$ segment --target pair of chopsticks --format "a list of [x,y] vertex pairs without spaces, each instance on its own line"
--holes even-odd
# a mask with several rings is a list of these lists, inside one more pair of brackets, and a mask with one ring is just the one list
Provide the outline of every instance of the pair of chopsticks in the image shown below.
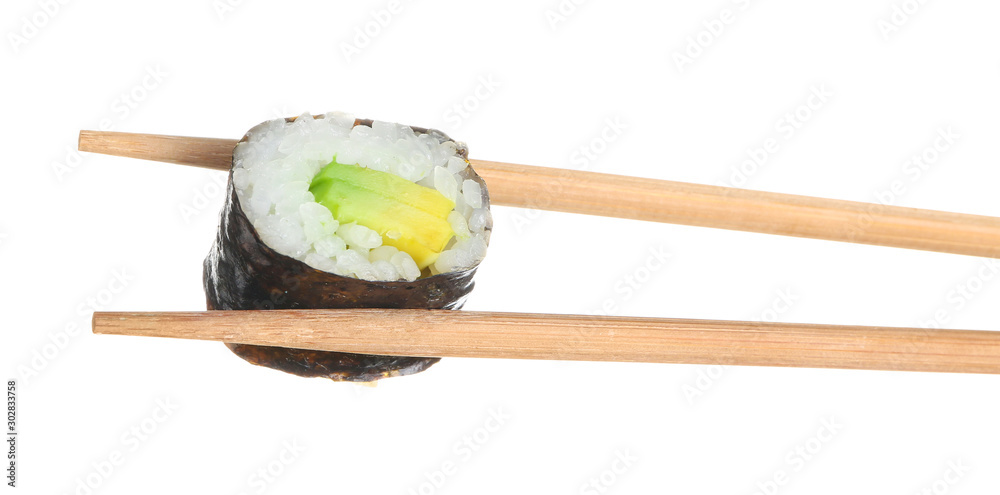
[[[348,310],[291,310],[158,313],[94,313],[93,333],[171,337],[369,354],[717,364],[981,373],[1000,373],[1000,332],[669,319],[453,311],[352,309]],[[997,218],[621,176],[475,160],[469,160],[488,185],[493,204],[923,250],[987,257],[1000,256],[1000,222]],[[80,132],[79,150],[229,171],[236,140],[89,131]]]

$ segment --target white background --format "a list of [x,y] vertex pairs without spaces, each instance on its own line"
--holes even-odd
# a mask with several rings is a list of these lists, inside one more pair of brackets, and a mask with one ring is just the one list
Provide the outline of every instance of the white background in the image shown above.
[[[821,2],[589,2],[562,6],[566,18],[553,24],[558,2],[401,2],[374,38],[349,58],[343,50],[388,2],[246,1],[234,6],[208,0],[151,4],[121,1],[68,2],[50,16],[36,0],[11,0],[1,7],[4,178],[0,183],[2,364],[8,378],[20,379],[20,488],[25,493],[89,493],[121,493],[602,493],[583,486],[603,474],[603,493],[799,493],[917,493],[924,489],[972,494],[1000,492],[1000,401],[996,376],[767,368],[449,359],[416,376],[384,380],[376,388],[304,379],[247,364],[216,343],[91,335],[88,297],[105,310],[202,310],[201,264],[213,238],[222,201],[217,172],[75,152],[77,131],[110,124],[114,130],[234,138],[266,118],[340,109],[365,117],[439,128],[470,144],[472,157],[871,202],[897,180],[906,192],[884,200],[898,205],[998,216],[1000,63],[996,1],[928,2],[884,36],[899,0]],[[495,207],[495,235],[466,309],[558,313],[599,313],[608,301],[618,315],[902,326],[924,326],[938,313],[948,328],[997,329],[997,282],[983,259],[961,256]],[[791,134],[779,122],[807,102],[813,86],[832,95]],[[949,127],[958,137],[916,178],[909,157],[926,152]],[[460,442],[486,424],[492,408],[510,417],[469,455]],[[746,177],[732,176],[748,153],[770,138],[780,147]],[[645,272],[651,249],[670,254],[665,266]],[[708,45],[680,67],[676,59],[699,39]],[[833,435],[816,433],[831,418],[838,426]],[[297,442],[303,452],[282,454],[285,442]],[[597,149],[594,160],[581,160],[580,147]],[[604,132],[609,120],[625,125],[621,133]],[[263,484],[258,469],[281,473]],[[453,461],[454,475],[433,473]],[[456,118],[454,104],[474,109]],[[616,452],[636,459],[616,465]],[[123,271],[127,286],[112,281]]]

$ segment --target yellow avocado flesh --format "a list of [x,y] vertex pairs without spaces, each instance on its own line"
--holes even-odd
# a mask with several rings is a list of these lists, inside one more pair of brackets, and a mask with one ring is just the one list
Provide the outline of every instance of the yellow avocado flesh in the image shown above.
[[392,246],[410,255],[421,270],[435,261],[454,234],[447,218],[456,204],[436,190],[416,184],[393,174],[370,169],[356,165],[346,165],[334,161],[322,169],[311,182],[310,189],[317,202],[328,208],[339,223],[355,222],[378,232],[382,236],[383,245]]

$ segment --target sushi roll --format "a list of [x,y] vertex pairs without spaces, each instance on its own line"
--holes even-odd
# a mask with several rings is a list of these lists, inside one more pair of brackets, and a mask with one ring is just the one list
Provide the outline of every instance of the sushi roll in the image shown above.
[[[474,286],[473,275],[486,253],[492,227],[487,186],[469,164],[467,147],[439,131],[358,118],[337,112],[264,122],[251,129],[235,147],[218,234],[204,264],[204,281],[208,310],[379,308],[459,309]],[[338,381],[368,381],[420,372],[440,360],[433,357],[405,357],[317,351],[230,343],[226,346],[246,361],[305,377],[323,377]]]

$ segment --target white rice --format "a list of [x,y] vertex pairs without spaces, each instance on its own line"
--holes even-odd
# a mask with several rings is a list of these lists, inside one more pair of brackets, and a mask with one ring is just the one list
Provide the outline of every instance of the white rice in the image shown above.
[[438,191],[457,205],[447,218],[456,235],[427,271],[432,275],[463,270],[477,265],[485,256],[493,221],[478,183],[469,178],[468,162],[458,155],[459,144],[449,140],[441,144],[435,136],[416,133],[408,126],[376,121],[370,126],[354,126],[354,115],[333,111],[317,119],[306,113],[291,123],[278,119],[260,124],[248,133],[248,140],[238,144],[234,151],[233,183],[244,212],[265,244],[280,253],[299,260],[319,270],[371,281],[414,281],[422,275],[411,256],[391,246],[382,246],[381,234],[362,225],[338,223],[326,207],[318,203],[308,189],[313,178],[336,157],[339,163],[354,164],[395,175]]

